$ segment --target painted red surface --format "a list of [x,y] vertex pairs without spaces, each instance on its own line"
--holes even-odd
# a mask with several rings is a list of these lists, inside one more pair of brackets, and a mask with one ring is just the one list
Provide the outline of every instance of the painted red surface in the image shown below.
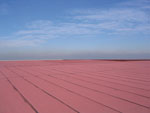
[[0,61],[0,113],[150,113],[150,61],[114,61],[92,60],[46,60],[40,61]]

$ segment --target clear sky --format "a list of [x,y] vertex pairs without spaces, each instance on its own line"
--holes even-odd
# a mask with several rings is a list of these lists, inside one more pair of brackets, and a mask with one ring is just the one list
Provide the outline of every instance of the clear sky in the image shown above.
[[13,60],[36,59],[94,59],[103,58],[101,59],[116,58],[139,58],[146,59],[150,58],[150,0],[0,0],[0,60]]

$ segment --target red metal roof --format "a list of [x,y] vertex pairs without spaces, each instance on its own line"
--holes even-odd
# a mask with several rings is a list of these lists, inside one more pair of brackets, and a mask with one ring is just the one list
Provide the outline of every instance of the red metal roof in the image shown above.
[[150,113],[150,61],[113,61],[91,60],[51,60],[53,61],[47,60],[39,61],[0,61],[0,113]]

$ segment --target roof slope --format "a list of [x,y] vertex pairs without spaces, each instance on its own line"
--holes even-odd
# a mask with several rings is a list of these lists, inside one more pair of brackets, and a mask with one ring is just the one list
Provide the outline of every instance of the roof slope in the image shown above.
[[150,113],[149,106],[150,108],[150,61],[114,61],[92,60],[56,60],[52,61],[46,60],[40,61],[0,61],[0,113]]

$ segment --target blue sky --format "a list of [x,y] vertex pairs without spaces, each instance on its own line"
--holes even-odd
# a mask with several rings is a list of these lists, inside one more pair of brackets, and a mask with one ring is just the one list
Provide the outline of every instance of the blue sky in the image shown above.
[[0,60],[14,60],[37,59],[94,59],[129,58],[140,59],[138,58],[146,59],[150,59],[150,0],[52,0],[0,0]]

